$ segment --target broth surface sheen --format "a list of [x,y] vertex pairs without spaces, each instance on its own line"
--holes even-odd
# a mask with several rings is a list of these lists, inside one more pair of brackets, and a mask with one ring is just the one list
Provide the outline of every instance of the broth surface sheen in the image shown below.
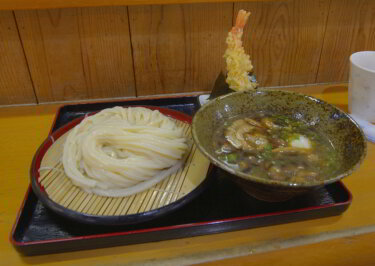
[[318,132],[311,126],[301,121],[282,115],[270,115],[262,113],[255,115],[246,115],[234,117],[228,120],[221,126],[216,129],[213,139],[213,146],[217,158],[225,163],[229,166],[251,175],[267,179],[297,183],[306,183],[322,181],[334,175],[338,171],[340,163],[338,154],[331,142],[323,135]]

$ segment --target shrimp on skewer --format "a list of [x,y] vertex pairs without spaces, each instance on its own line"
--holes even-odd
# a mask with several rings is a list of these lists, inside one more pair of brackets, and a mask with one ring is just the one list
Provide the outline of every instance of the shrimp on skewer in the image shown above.
[[228,34],[226,41],[228,46],[225,52],[224,57],[226,59],[227,69],[228,72],[226,81],[231,89],[238,91],[253,89],[257,88],[257,83],[249,79],[249,74],[253,69],[253,67],[249,55],[246,54],[242,45],[242,41],[243,29],[251,13],[243,10],[240,10],[237,16],[235,25]]

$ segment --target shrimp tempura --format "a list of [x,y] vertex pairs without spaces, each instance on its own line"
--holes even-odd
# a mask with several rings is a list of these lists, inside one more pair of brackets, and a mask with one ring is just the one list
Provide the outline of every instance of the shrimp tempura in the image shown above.
[[237,16],[235,25],[228,34],[226,41],[228,46],[225,52],[224,57],[226,59],[227,69],[228,72],[226,81],[232,90],[239,91],[253,89],[257,88],[257,83],[253,82],[249,79],[249,75],[253,68],[249,55],[246,54],[242,45],[241,39],[243,34],[243,29],[251,13],[243,10],[240,10]]

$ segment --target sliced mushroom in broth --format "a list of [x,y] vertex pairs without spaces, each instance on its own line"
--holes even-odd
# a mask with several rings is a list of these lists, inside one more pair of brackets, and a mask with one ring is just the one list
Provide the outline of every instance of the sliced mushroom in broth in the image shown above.
[[256,116],[247,115],[234,117],[228,120],[215,131],[213,141],[214,148],[217,158],[228,165],[241,171],[258,177],[281,181],[287,181],[293,183],[306,183],[320,181],[328,178],[337,172],[339,165],[339,157],[334,147],[327,138],[305,123],[286,116],[261,114]]

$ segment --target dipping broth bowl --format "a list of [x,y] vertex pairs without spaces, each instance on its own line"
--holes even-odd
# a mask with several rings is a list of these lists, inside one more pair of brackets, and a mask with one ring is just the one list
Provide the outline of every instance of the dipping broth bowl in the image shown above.
[[[296,196],[337,181],[353,173],[360,165],[365,157],[367,149],[367,143],[363,132],[353,119],[344,112],[334,106],[316,98],[298,93],[279,90],[263,89],[248,91],[234,92],[214,99],[205,104],[195,113],[192,123],[192,133],[194,142],[202,153],[216,166],[230,173],[230,177],[248,194],[260,200],[272,202],[286,201]],[[214,149],[213,138],[216,129],[227,120],[236,116],[245,115],[253,116],[261,112],[278,115],[284,115],[305,122],[330,140],[341,158],[339,168],[334,175],[322,180],[305,183],[293,183],[286,181],[275,180],[251,175],[231,167],[224,162],[218,159]]]

